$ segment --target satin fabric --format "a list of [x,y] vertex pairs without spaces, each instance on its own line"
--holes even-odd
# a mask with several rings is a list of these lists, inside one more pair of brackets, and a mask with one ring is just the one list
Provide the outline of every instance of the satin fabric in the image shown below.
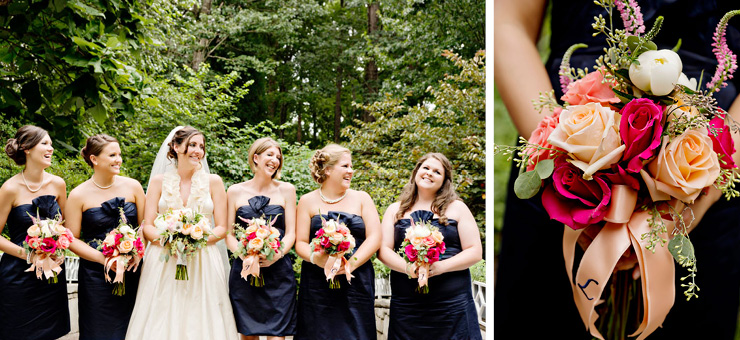
[[[416,291],[419,281],[415,278],[411,279],[405,274],[394,271],[391,272],[391,292],[390,315],[388,340],[417,339],[461,340],[468,339],[481,339],[481,332],[478,323],[478,316],[472,294],[472,283],[469,269],[436,275],[428,279],[429,294],[421,294]],[[456,220],[449,219],[447,225],[442,225],[431,211],[421,210],[412,212],[410,217],[415,221],[428,221],[442,233],[447,251],[440,256],[440,260],[448,259],[462,251]],[[394,249],[399,249],[405,237],[406,230],[410,225],[410,219],[399,219],[394,226]]]
[[[136,272],[130,271],[125,272],[125,296],[117,296],[112,293],[114,286],[113,282],[106,282],[103,265],[81,259],[78,277],[79,340],[117,340],[124,339],[135,301],[141,270],[141,266]],[[119,207],[123,209],[128,223],[135,228],[139,225],[136,204],[132,202],[126,202],[124,197],[116,197],[102,203],[100,207],[96,207],[85,210],[82,215],[81,232],[80,239],[96,248],[109,232],[119,225],[120,215]],[[111,279],[115,274],[111,271]]]
[[[250,335],[262,335],[283,336],[294,335],[296,326],[296,282],[290,256],[285,256],[268,267],[259,268],[264,280],[264,287],[257,287],[250,285],[249,281],[241,277],[242,261],[239,257],[234,259],[229,276],[229,294],[239,334]],[[284,207],[277,205],[269,205],[270,199],[264,196],[255,196],[248,200],[249,204],[238,208],[235,215],[247,219],[264,216],[268,220],[276,218],[274,226],[280,231],[280,238],[284,238],[285,232]],[[236,223],[246,228],[246,223],[237,217]]]
[[[70,317],[68,305],[66,273],[64,264],[62,264],[62,271],[58,276],[58,283],[51,284],[45,279],[39,280],[33,272],[25,272],[30,266],[26,261],[5,253],[0,260],[0,339],[5,340],[27,339],[34,340],[56,339],[70,332]],[[45,218],[53,218],[61,212],[54,195],[44,195],[33,199],[31,204],[20,205],[11,209],[8,218],[6,227],[13,243],[21,246],[25,240],[27,228],[33,223],[28,214]]]

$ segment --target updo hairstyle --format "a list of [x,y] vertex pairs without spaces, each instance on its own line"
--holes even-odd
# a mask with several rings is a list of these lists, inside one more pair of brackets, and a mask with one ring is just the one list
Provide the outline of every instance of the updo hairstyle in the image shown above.
[[337,144],[330,144],[315,152],[310,162],[309,166],[312,177],[318,184],[322,184],[326,179],[326,170],[336,164],[341,156],[346,153],[351,155],[351,151],[348,149]]
[[257,140],[252,144],[248,152],[249,165],[252,172],[255,173],[257,164],[254,161],[254,155],[260,155],[268,149],[272,147],[276,147],[278,149],[279,153],[278,159],[280,160],[280,164],[275,172],[272,176],[273,179],[279,179],[283,165],[283,154],[281,146],[274,140],[269,137],[265,137]]
[[8,139],[5,148],[6,154],[18,165],[26,165],[26,155],[24,151],[31,149],[41,142],[41,141],[48,133],[45,129],[31,125],[26,125],[17,130],[14,138]]
[[83,147],[80,153],[86,163],[91,167],[93,166],[90,156],[99,156],[103,150],[108,144],[113,143],[119,143],[117,139],[106,134],[98,134],[93,136],[92,136],[87,139],[85,147]]
[[[204,145],[205,143],[205,136],[198,130],[190,126],[186,126],[176,131],[169,145],[169,150],[167,156],[168,159],[172,159],[177,161],[177,153],[175,150],[175,145],[183,145],[187,146],[189,143],[191,138],[196,135],[201,135],[204,139]],[[204,147],[204,153],[205,151],[205,145]]]

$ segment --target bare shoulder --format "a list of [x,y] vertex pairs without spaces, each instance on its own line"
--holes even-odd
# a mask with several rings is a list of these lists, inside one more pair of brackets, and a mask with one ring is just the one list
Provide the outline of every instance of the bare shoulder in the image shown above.
[[137,180],[132,178],[123,176],[119,176],[120,180],[127,186],[139,187],[140,188],[142,187],[141,183]]
[[299,200],[299,205],[303,205],[308,204],[312,201],[314,201],[319,200],[318,193],[317,189],[301,196]]
[[18,194],[20,189],[17,183],[17,174],[3,183],[0,187],[0,195],[4,198],[10,199],[14,201]]
[[63,178],[60,177],[56,175],[50,174],[50,183],[56,187],[65,187],[65,191],[66,189],[66,183]]
[[68,199],[72,200],[73,199],[80,199],[85,196],[88,190],[87,180],[70,191]]
[[386,212],[386,214],[392,214],[394,215],[399,211],[400,207],[400,202],[395,202],[393,203],[387,207]]
[[364,202],[373,202],[373,200],[371,196],[366,192],[364,191],[352,190],[354,196],[360,199]]
[[209,174],[209,183],[212,185],[217,184],[215,185],[219,184],[223,185],[223,181],[221,177],[219,175],[215,174]]
[[458,219],[461,217],[472,214],[467,205],[463,201],[458,199],[450,203],[446,210],[446,214],[449,218]]
[[278,186],[278,190],[283,194],[294,194],[296,193],[296,189],[294,185],[290,183],[279,181],[277,181]]
[[164,175],[165,174],[158,174],[151,178],[150,183],[151,181],[150,186],[152,186],[156,184],[161,185],[163,181]]
[[246,182],[242,182],[230,185],[226,191],[228,196],[233,197],[233,196],[237,196],[245,192],[246,190]]

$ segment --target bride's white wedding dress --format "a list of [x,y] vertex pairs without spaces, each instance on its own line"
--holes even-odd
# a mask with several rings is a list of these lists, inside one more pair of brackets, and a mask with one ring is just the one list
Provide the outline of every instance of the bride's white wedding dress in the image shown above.
[[[187,265],[189,280],[175,280],[176,260],[172,258],[167,262],[163,262],[160,258],[165,249],[157,243],[151,243],[146,251],[135,305],[125,339],[190,339],[194,340],[211,339],[239,339],[229,298],[225,259],[216,245],[209,245],[191,257]],[[158,210],[160,214],[171,208],[176,209],[184,207],[194,209],[211,218],[214,206],[211,198],[208,174],[202,169],[194,173],[191,184],[191,192],[185,205],[181,199],[179,186],[180,178],[176,171],[170,170],[164,174],[161,197],[158,203]]]

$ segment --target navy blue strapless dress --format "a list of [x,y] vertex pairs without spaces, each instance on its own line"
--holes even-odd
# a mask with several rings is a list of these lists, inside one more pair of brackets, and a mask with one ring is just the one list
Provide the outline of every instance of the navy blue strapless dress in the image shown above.
[[[416,293],[418,282],[417,278],[409,279],[407,274],[391,271],[391,289],[390,318],[388,336],[389,340],[427,339],[464,340],[482,338],[472,293],[472,283],[469,268],[432,277],[428,279],[429,294]],[[443,236],[446,247],[445,253],[440,256],[440,260],[447,259],[461,252],[462,248],[457,228],[457,221],[449,219],[447,225],[442,225],[431,211],[419,210],[410,214],[413,221],[430,221],[433,226],[438,227]],[[410,219],[400,219],[394,225],[394,249],[399,249],[405,237],[406,230],[410,225]]]
[[[105,281],[104,268],[101,264],[80,259],[78,282],[79,286],[78,297],[79,323],[80,339],[103,340],[115,340],[124,339],[134,305],[140,274],[140,268],[136,272],[130,271],[125,272],[125,296],[117,296],[112,293],[115,284]],[[100,207],[91,208],[83,212],[81,226],[81,240],[96,248],[106,236],[108,232],[118,226],[120,218],[119,208],[123,208],[128,223],[134,227],[138,227],[138,218],[136,205],[132,202],[126,202],[123,197],[117,197],[102,203]],[[109,274],[112,279],[115,274],[112,270]]]
[[[323,268],[304,261],[302,266],[300,286],[298,298],[298,327],[295,339],[334,339],[373,340],[377,338],[376,334],[374,308],[374,270],[370,261],[365,263],[353,271],[354,278],[348,283],[345,275],[339,275],[336,279],[340,284],[340,289],[330,289],[329,283],[326,279]],[[365,239],[365,225],[361,216],[348,213],[330,211],[324,218],[333,219],[345,223],[356,240],[355,252],[359,248]],[[321,227],[321,219],[319,215],[314,215],[311,220],[310,234],[312,238]]]
[[[229,276],[229,294],[238,332],[245,335],[257,335],[286,336],[295,334],[296,324],[296,282],[290,256],[285,256],[268,267],[260,268],[260,272],[264,279],[264,287],[254,287],[240,275],[242,268],[242,260],[238,258],[234,259]],[[277,205],[269,205],[270,198],[263,196],[256,196],[249,199],[249,204],[238,208],[236,215],[248,219],[265,216],[266,219],[277,218],[273,226],[279,230],[281,239],[285,234],[284,207]],[[246,223],[237,218],[236,223],[246,228]]]
[[[30,266],[26,261],[11,255],[5,254],[0,261],[0,340],[35,340],[56,339],[70,332],[70,316],[68,306],[66,272],[62,263],[62,271],[58,276],[58,282],[53,284],[48,283],[47,279],[37,279],[35,272],[25,272]],[[33,223],[28,213],[36,217],[37,211],[40,218],[53,218],[61,212],[54,195],[44,195],[34,199],[31,204],[20,205],[11,209],[6,225],[12,242],[21,247],[27,235],[26,231]]]

